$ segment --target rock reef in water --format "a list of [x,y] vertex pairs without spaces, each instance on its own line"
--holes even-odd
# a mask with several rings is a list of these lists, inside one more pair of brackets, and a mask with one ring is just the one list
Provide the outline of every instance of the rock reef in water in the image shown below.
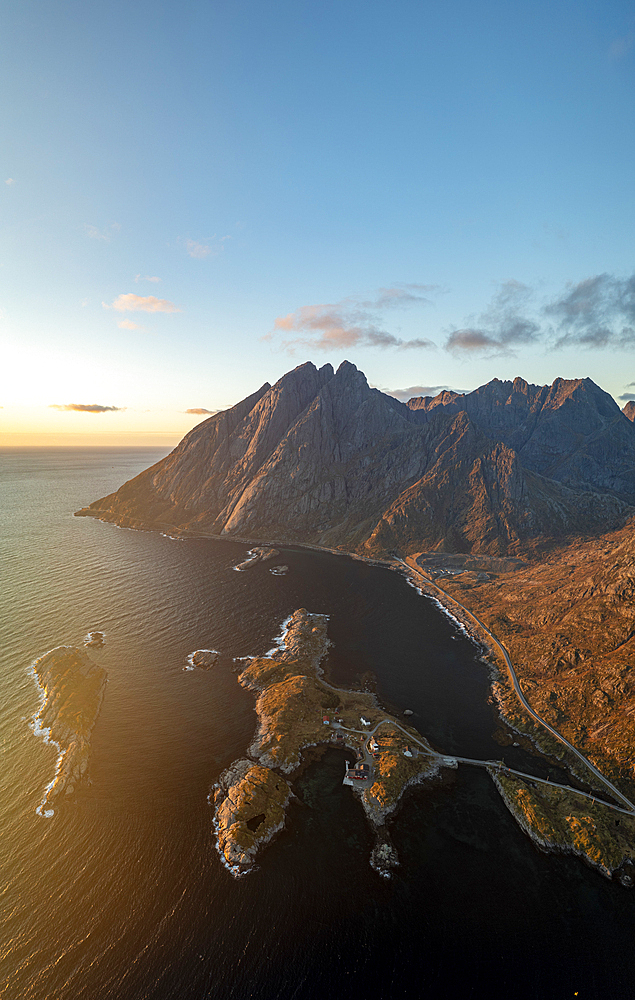
[[35,661],[32,668],[39,688],[43,695],[43,703],[34,718],[34,731],[58,746],[60,752],[53,781],[47,786],[44,798],[37,810],[40,815],[52,815],[54,802],[62,795],[71,795],[80,781],[86,776],[90,755],[90,736],[99,712],[107,679],[107,671],[96,665],[81,648],[60,645]]
[[102,648],[105,642],[105,633],[98,631],[90,631],[87,635],[84,645],[88,648]]
[[247,559],[235,566],[234,569],[238,571],[243,571],[249,568],[258,562],[263,562],[273,558],[279,555],[279,551],[272,547],[259,546],[249,550]]
[[[258,718],[258,730],[248,752],[253,760],[239,760],[225,772],[213,790],[214,824],[220,858],[234,875],[243,875],[252,868],[259,849],[284,827],[285,810],[293,792],[287,777],[300,768],[304,749],[324,744],[356,750],[378,724],[377,740],[382,750],[374,777],[354,788],[379,839],[370,862],[385,875],[397,860],[383,825],[387,816],[395,810],[406,787],[438,773],[438,758],[422,755],[408,759],[401,753],[410,735],[377,705],[373,694],[334,688],[322,679],[320,664],[329,647],[326,617],[299,609],[287,620],[281,646],[268,656],[251,658],[238,677],[239,683],[257,694],[256,710]],[[323,720],[337,717],[339,721],[333,728]],[[364,731],[360,731],[360,715],[368,722]],[[412,738],[423,742],[415,731],[410,731]]]
[[190,668],[198,668],[208,670],[214,666],[218,660],[220,653],[215,650],[199,649],[188,655],[187,660]]

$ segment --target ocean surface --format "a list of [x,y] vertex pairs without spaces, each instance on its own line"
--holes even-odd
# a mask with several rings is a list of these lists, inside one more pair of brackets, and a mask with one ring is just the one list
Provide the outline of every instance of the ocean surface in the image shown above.
[[[635,892],[609,882],[574,858],[540,854],[516,825],[485,772],[463,766],[440,785],[411,790],[389,828],[401,862],[391,881],[380,878],[368,865],[373,837],[351,788],[343,787],[344,753],[332,748],[301,775],[286,830],[262,853],[257,871],[237,881],[222,867],[214,846],[207,794],[222,769],[245,753],[255,729],[254,699],[237,684],[231,658],[270,650],[283,620],[298,607],[329,615],[330,652],[326,668],[333,683],[345,685],[371,673],[382,703],[393,711],[414,710],[412,721],[438,749],[478,758],[500,758],[538,774],[555,773],[542,759],[495,740],[498,723],[488,699],[488,675],[477,648],[431,600],[421,597],[399,573],[337,556],[290,547],[280,553],[290,572],[276,578],[263,563],[239,574],[231,568],[246,555],[247,546],[220,540],[180,540],[73,517],[74,511],[113,490],[166,453],[156,449],[0,450],[1,565],[0,722],[0,997],[12,1000],[198,1000],[202,998],[471,998],[632,998],[635,994]],[[29,728],[40,699],[28,668],[34,659],[61,643],[81,645],[89,629],[106,632],[106,645],[89,654],[109,671],[108,686],[92,740],[90,783],[47,818],[35,814],[56,764],[57,751]],[[224,655],[212,671],[186,670],[188,654],[198,648],[218,649]]]

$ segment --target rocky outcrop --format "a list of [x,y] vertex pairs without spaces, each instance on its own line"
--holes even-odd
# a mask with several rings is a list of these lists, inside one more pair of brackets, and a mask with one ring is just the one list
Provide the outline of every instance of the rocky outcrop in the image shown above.
[[262,562],[267,561],[279,555],[279,551],[273,547],[261,547],[252,548],[248,553],[248,557],[233,568],[238,571],[243,571],[247,569],[258,562]]
[[196,668],[208,670],[215,666],[220,656],[219,652],[215,650],[200,649],[195,651],[188,655],[187,660],[190,669]]
[[33,663],[32,668],[35,679],[42,696],[42,704],[34,719],[34,731],[58,747],[59,755],[54,778],[47,787],[44,798],[37,810],[40,815],[52,816],[54,802],[63,794],[67,796],[73,793],[78,783],[86,776],[90,755],[90,736],[99,712],[107,679],[106,671],[92,662],[83,649],[62,645],[50,651]]
[[631,422],[635,421],[635,401],[629,400],[623,408],[622,412]]
[[235,875],[245,874],[252,869],[259,849],[271,840],[284,826],[286,807],[291,796],[291,790],[287,781],[279,774],[250,760],[238,760],[222,774],[210,797],[215,807],[214,825],[217,841],[217,848],[226,866]]
[[372,554],[398,549],[403,553],[431,548],[496,555],[514,554],[544,539],[582,532],[592,533],[621,525],[635,504],[635,429],[611,398],[589,379],[554,382],[552,386],[533,386],[518,378],[513,383],[494,381],[470,394],[445,393],[403,403],[369,386],[364,375],[346,361],[336,370],[306,363],[233,407],[198,424],[168,457],[106,497],[77,513],[129,525],[244,538],[302,542]]
[[635,817],[614,811],[604,805],[568,790],[558,789],[511,775],[502,775],[497,769],[487,768],[507,807],[521,828],[542,851],[577,855],[608,878],[612,878],[616,873],[625,886],[632,886],[633,866],[635,862]]

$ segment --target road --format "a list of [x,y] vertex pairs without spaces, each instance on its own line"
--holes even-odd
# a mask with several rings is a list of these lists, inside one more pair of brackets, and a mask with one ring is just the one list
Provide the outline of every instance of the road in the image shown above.
[[365,739],[362,744],[362,749],[365,761],[370,764],[371,768],[368,784],[372,783],[374,763],[367,749],[367,743],[382,725],[387,724],[401,730],[411,743],[417,743],[425,755],[441,760],[452,760],[461,763],[484,768],[497,770],[504,774],[511,774],[521,778],[526,781],[537,783],[560,789],[586,798],[593,802],[604,806],[622,814],[632,816],[634,812],[633,808],[623,808],[605,800],[592,793],[586,792],[577,788],[510,768],[501,761],[472,759],[450,754],[446,754],[433,750],[394,720],[389,718],[385,718],[376,724],[371,731],[354,729],[342,726],[338,727],[343,731],[363,735]]
[[[606,789],[627,808],[619,811],[635,814],[635,805],[618,789],[572,744],[558,731],[535,712],[527,700],[524,694],[507,650],[501,642],[477,616],[441,587],[424,574],[411,557],[410,563],[395,557],[405,568],[414,571],[427,585],[431,586],[441,593],[450,602],[459,608],[482,629],[500,651],[504,659],[515,691],[525,709],[533,718],[572,752],[579,760],[585,764]],[[539,781],[543,779],[531,779]]]

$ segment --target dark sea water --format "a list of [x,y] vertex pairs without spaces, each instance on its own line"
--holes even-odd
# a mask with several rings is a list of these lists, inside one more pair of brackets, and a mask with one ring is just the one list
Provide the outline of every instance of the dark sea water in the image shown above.
[[[246,545],[212,540],[180,541],[73,517],[73,511],[109,492],[162,456],[153,449],[0,451],[2,630],[0,673],[0,876],[0,996],[14,1000],[198,1000],[202,998],[388,998],[397,997],[632,998],[635,994],[635,893],[607,881],[575,859],[540,854],[515,824],[484,771],[463,767],[441,786],[412,790],[389,828],[402,863],[391,881],[382,880],[368,865],[373,838],[351,789],[343,787],[344,755],[333,748],[303,773],[285,832],[265,850],[255,873],[236,881],[221,865],[214,847],[207,793],[223,768],[245,752],[255,729],[254,698],[238,686],[230,658],[267,651],[287,615],[300,606],[328,615],[332,647],[327,668],[334,683],[348,684],[367,671],[375,673],[380,699],[393,710],[413,709],[413,722],[440,749],[473,757],[497,757],[543,774],[547,765],[519,749],[503,750],[493,737],[497,722],[488,701],[488,676],[477,650],[439,609],[394,572],[322,553],[286,548],[287,576],[273,577],[264,563],[242,574],[231,569],[245,555]],[[28,728],[39,698],[28,669],[35,658],[58,644],[80,644],[89,629],[106,632],[106,646],[90,653],[110,675],[92,742],[91,783],[46,819],[35,812],[54,770],[57,752]],[[184,671],[187,654],[198,648],[219,649],[224,657],[212,671]]]

